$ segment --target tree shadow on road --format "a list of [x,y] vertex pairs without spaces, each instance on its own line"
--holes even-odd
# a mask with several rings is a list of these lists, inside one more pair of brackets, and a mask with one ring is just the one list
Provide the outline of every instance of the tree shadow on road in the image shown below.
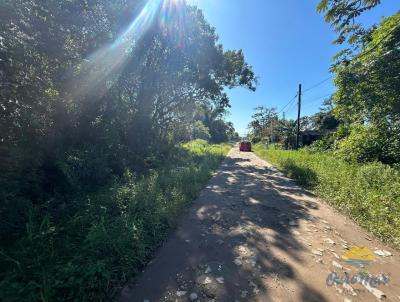
[[[252,165],[249,159],[227,157],[218,172],[188,211],[177,231],[167,240],[151,264],[133,285],[126,287],[122,292],[121,301],[189,301],[189,293],[196,293],[199,301],[252,301],[287,300],[290,290],[296,290],[298,299],[306,301],[326,301],[322,293],[301,278],[294,268],[294,264],[303,264],[304,260],[301,255],[305,250],[305,244],[296,233],[300,220],[314,221],[309,209],[317,209],[317,204],[309,200],[310,194],[295,185],[276,170]],[[285,288],[289,283],[291,287]]]

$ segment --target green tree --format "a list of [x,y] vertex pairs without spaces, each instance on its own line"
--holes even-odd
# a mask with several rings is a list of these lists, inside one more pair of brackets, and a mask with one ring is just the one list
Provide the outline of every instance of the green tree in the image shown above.
[[210,140],[211,137],[209,129],[200,121],[196,121],[193,126],[193,132],[192,139],[197,139]]
[[333,43],[340,44],[347,42],[351,45],[355,45],[360,42],[363,36],[366,32],[361,23],[357,23],[357,18],[363,13],[371,9],[380,4],[381,0],[321,0],[317,6],[317,12],[324,13],[325,21],[331,24],[338,36],[338,37]]
[[324,101],[323,105],[324,106],[320,108],[320,111],[309,117],[310,123],[310,129],[323,132],[335,130],[338,127],[339,123],[338,119],[334,116],[333,109],[332,98],[330,97]]
[[267,108],[263,106],[260,106],[254,109],[256,112],[252,116],[252,120],[249,125],[249,127],[251,130],[251,136],[253,141],[256,142],[267,139],[272,140],[275,134],[276,136],[275,130],[278,123],[278,116],[275,108]]
[[224,50],[214,30],[206,21],[201,11],[180,1],[171,1],[170,5],[161,5],[162,1],[119,0],[69,1],[51,0],[39,1],[5,0],[0,3],[0,32],[1,36],[0,45],[0,103],[0,169],[1,225],[1,236],[23,230],[27,214],[35,203],[39,208],[51,199],[52,205],[45,208],[55,212],[64,207],[68,194],[92,191],[123,175],[126,170],[140,173],[145,172],[149,158],[164,158],[180,136],[173,135],[176,126],[192,120],[199,104],[222,109],[229,108],[229,100],[223,89],[241,86],[255,90],[256,78],[251,68],[245,61],[242,51]]
[[277,133],[278,133],[279,139],[285,149],[294,149],[296,146],[297,125],[296,121],[292,120],[281,120],[278,125],[276,129]]
[[398,76],[400,68],[399,61],[400,18],[399,13],[383,20],[379,26],[375,25],[368,29],[364,28],[357,20],[361,14],[379,4],[380,0],[321,0],[316,10],[325,14],[325,20],[330,23],[338,34],[338,38],[334,42],[340,44],[347,42],[348,48],[338,53],[335,57],[336,61],[331,70],[336,73],[335,83],[338,89],[333,98],[333,111],[335,116],[342,124],[335,136],[338,141],[336,145],[343,150],[338,152],[350,160],[359,160],[364,161],[379,160],[385,163],[396,163],[400,161],[400,153],[398,152],[400,144],[399,119],[400,105],[398,97],[399,93],[400,81]]
[[[398,46],[400,42],[400,14],[384,19],[380,25],[370,33],[371,40],[363,44],[361,51],[347,66],[343,65],[337,68],[337,75],[335,79],[337,91],[334,95],[334,114],[345,123],[351,125],[364,125],[372,130],[379,138],[382,145],[379,149],[374,148],[375,152],[368,152],[369,160],[380,160],[386,163],[394,163],[400,161],[399,147],[400,135],[400,101],[398,97],[400,93],[400,51]],[[361,136],[364,131],[362,127],[354,126],[352,132],[352,142],[358,142],[354,137],[359,129]]]

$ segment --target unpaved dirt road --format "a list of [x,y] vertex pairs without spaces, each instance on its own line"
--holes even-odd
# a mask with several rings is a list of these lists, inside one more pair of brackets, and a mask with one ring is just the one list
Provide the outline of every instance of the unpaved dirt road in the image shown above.
[[[125,287],[121,294],[121,302],[190,301],[319,301],[378,301],[379,295],[383,301],[400,301],[400,260],[398,251],[391,249],[372,237],[351,221],[296,185],[268,164],[251,153],[242,153],[233,148],[207,186],[187,211],[179,227],[159,250],[154,260],[132,284]],[[360,268],[353,266],[341,259],[342,255],[355,245],[368,247],[376,258]],[[363,271],[372,276],[389,276],[389,282],[369,288],[368,282],[351,284],[351,278]],[[328,275],[335,271],[339,279],[349,275],[350,282],[328,286],[326,282]],[[393,255],[381,256],[375,255],[375,250],[383,250]]]

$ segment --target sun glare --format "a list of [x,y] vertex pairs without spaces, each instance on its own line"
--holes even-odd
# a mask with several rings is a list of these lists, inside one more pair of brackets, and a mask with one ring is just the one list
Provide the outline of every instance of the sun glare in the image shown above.
[[[81,75],[79,83],[73,83],[73,94],[77,97],[84,96],[93,92],[100,93],[106,93],[108,89],[107,85],[104,85],[104,81],[118,76],[123,69],[127,59],[129,58],[129,52],[134,49],[137,42],[149,29],[153,22],[159,22],[159,24],[166,34],[171,34],[173,30],[173,21],[183,22],[183,18],[180,12],[181,6],[185,4],[185,0],[148,0],[140,12],[127,28],[113,43],[103,47],[87,57],[78,69]],[[159,17],[159,21],[154,19]],[[80,84],[85,82],[85,85]]]

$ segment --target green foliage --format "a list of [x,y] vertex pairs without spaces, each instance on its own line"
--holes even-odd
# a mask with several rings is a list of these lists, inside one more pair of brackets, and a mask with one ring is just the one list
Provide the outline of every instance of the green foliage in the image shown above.
[[335,152],[342,158],[351,162],[366,162],[379,161],[386,163],[393,164],[399,162],[400,156],[400,134],[397,129],[393,130],[389,128],[381,129],[372,125],[359,125],[355,124],[350,127],[350,134],[343,139],[337,141],[337,149]]
[[193,126],[193,139],[198,139],[209,140],[211,137],[209,128],[204,125],[201,121],[196,121]]
[[327,136],[326,134],[323,138],[312,143],[310,146],[306,147],[307,150],[312,151],[318,151],[322,152],[324,151],[328,151],[334,148],[335,140],[335,135],[329,134]]
[[229,99],[224,91],[225,87],[242,86],[254,91],[257,80],[250,67],[246,62],[242,51],[225,51],[212,27],[207,23],[201,11],[181,1],[171,1],[171,5],[161,5],[163,1],[116,0],[70,1],[54,0],[38,1],[6,0],[0,2],[0,70],[0,199],[0,240],[8,240],[19,236],[24,230],[30,210],[50,204],[48,211],[51,215],[68,203],[72,194],[93,192],[118,180],[127,169],[138,176],[162,164],[177,143],[191,138],[186,131],[195,121],[196,108],[201,105],[222,110],[229,108]]
[[323,106],[320,110],[320,111],[316,113],[309,118],[311,124],[310,128],[314,130],[321,131],[326,131],[335,130],[339,125],[339,120],[334,116],[333,111],[332,96],[324,101]]
[[[335,151],[341,158],[350,162],[365,162],[380,161],[386,164],[396,164],[400,162],[400,102],[398,96],[400,92],[400,80],[398,76],[400,68],[400,51],[398,47],[400,39],[400,12],[390,17],[383,19],[381,23],[370,30],[362,33],[362,40],[358,41],[359,52],[351,58],[335,65],[333,69],[336,73],[335,83],[337,90],[333,96],[333,106],[329,111],[316,114],[312,118],[315,124],[325,127],[338,126],[335,134],[330,134],[322,140],[314,144],[310,149],[322,151],[330,149]],[[349,17],[354,18],[364,11],[371,8],[379,3],[378,1],[321,1],[319,9],[327,11],[328,21],[333,23],[339,30],[345,30]],[[348,31],[341,34],[347,35]],[[351,14],[348,10],[354,10]]]
[[210,135],[209,140],[214,143],[220,143],[230,141],[238,138],[237,134],[232,123],[224,121],[224,115],[228,112],[225,108],[218,106],[208,106],[204,104],[200,106],[197,106],[196,111],[194,118],[196,122],[200,122],[209,129],[209,133]]
[[[54,0],[39,1],[5,0],[0,2],[0,221],[1,264],[0,301],[108,301],[114,288],[136,272],[148,259],[177,217],[185,203],[192,198],[208,178],[209,172],[217,166],[229,147],[204,145],[198,150],[198,144],[177,148],[177,143],[191,139],[188,125],[194,126],[197,107],[218,108],[219,112],[229,109],[229,99],[223,89],[239,86],[254,90],[257,82],[251,67],[246,62],[242,51],[225,51],[212,27],[207,23],[201,11],[181,1],[173,1],[168,5],[161,1],[119,0],[68,1]],[[203,138],[210,138],[204,126],[200,131]]]
[[337,151],[339,147],[340,142],[347,138],[350,134],[350,125],[341,124],[340,123],[334,132],[330,132],[325,135],[320,139],[314,142],[309,146],[308,146],[304,149],[306,149],[310,151],[317,151],[322,152],[329,151],[327,152],[333,151]]
[[338,143],[340,155],[350,160],[369,161],[378,160],[384,163],[393,164],[400,162],[399,142],[400,138],[400,102],[398,96],[400,92],[400,80],[398,76],[400,68],[400,51],[397,46],[400,40],[400,12],[382,21],[381,25],[371,32],[369,41],[365,42],[359,55],[355,57],[349,65],[338,67],[335,82],[338,91],[334,94],[334,111],[336,116],[341,119],[349,131],[349,136]]
[[279,140],[282,145],[286,149],[294,149],[296,146],[297,125],[296,121],[290,120],[281,120],[278,125],[277,128],[277,132],[279,136],[280,140]]
[[353,162],[367,162],[377,160],[379,159],[379,156],[382,152],[382,142],[378,132],[370,126],[356,125],[351,127],[351,131],[349,136],[339,142],[338,146],[338,150],[336,152],[340,157],[348,161]]
[[254,108],[255,112],[252,116],[252,120],[249,125],[251,131],[250,136],[251,140],[255,143],[267,139],[267,137],[270,137],[276,133],[276,126],[279,122],[278,115],[275,108],[267,108],[263,106],[258,106],[260,107]]
[[302,185],[314,191],[329,203],[350,216],[361,225],[374,234],[384,240],[400,248],[400,170],[378,162],[365,164],[349,163],[330,153],[308,152],[304,150],[295,151],[275,150],[266,150],[262,145],[256,145],[254,149],[257,155],[265,159],[289,176],[297,181]]
[[133,276],[146,264],[171,227],[175,225],[184,206],[193,199],[209,178],[212,170],[216,169],[231,147],[227,145],[209,145],[206,141],[196,140],[176,149],[172,158],[167,161],[167,165],[150,173],[146,176],[138,177],[128,172],[112,186],[95,193],[74,197],[53,215],[45,214],[45,208],[37,208],[31,212],[23,236],[15,242],[0,250],[1,279],[0,284],[0,301],[110,301],[116,294],[116,288]]
[[[255,109],[255,114],[253,114],[252,119],[248,127],[250,131],[249,139],[254,143],[263,142],[274,143],[278,143],[285,149],[296,149],[297,129],[297,121],[292,120],[280,119],[274,108],[266,108],[262,106]],[[332,109],[331,98],[324,101],[324,107],[319,109],[322,110],[309,117],[307,116],[300,118],[300,138],[299,145],[303,144],[302,136],[308,131],[311,130],[321,135],[326,134],[330,131],[334,130],[339,124],[338,120],[333,116]],[[304,141],[304,145],[309,142]]]
[[320,0],[320,1],[316,8],[318,13],[324,13],[326,22],[330,23],[338,34],[338,38],[334,42],[338,44],[341,44],[347,41],[350,44],[354,44],[360,41],[365,31],[360,23],[356,22],[357,18],[363,13],[373,8],[379,4],[381,0]]
[[335,114],[343,121],[352,123],[357,122],[361,123],[386,124],[391,125],[398,124],[400,119],[400,102],[398,96],[400,92],[400,80],[398,76],[400,68],[400,51],[397,46],[400,40],[400,13],[383,20],[380,26],[373,30],[371,34],[371,39],[363,45],[361,52],[352,61],[348,66],[341,66],[336,69],[337,73],[335,83],[337,87],[337,91],[334,95]]
[[214,143],[218,143],[227,142],[232,139],[233,136],[235,131],[231,122],[228,122],[228,123],[221,119],[216,119],[210,123],[210,127],[211,141]]

